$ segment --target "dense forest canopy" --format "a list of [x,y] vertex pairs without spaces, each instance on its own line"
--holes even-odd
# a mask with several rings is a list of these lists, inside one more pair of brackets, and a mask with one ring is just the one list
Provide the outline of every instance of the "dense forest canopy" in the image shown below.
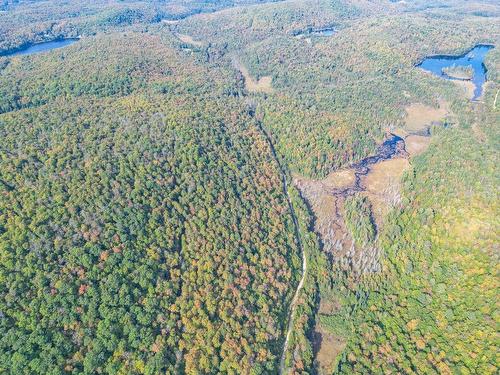
[[[392,373],[497,374],[498,323],[498,165],[500,109],[500,7],[495,0],[289,0],[283,1],[231,0],[0,1],[0,372],[16,374],[216,374],[275,374]],[[494,46],[485,59],[488,80],[481,99],[471,103],[467,84],[436,77],[415,66],[426,56],[438,54],[460,55],[480,43]],[[392,133],[408,143],[396,154],[405,170],[351,171],[352,166],[379,152],[380,145]],[[8,55],[33,44],[78,37],[71,46],[23,56]],[[368,255],[375,265],[369,273],[355,270],[353,259],[363,262]],[[345,197],[337,193],[350,178],[360,179]],[[412,128],[411,117],[429,118],[422,128]],[[409,136],[426,145],[413,154]],[[398,178],[386,185],[390,173]]]

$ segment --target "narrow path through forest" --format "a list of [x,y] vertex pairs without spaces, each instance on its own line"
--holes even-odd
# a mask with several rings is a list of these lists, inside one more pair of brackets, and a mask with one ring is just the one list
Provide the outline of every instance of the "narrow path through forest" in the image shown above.
[[307,259],[302,244],[298,222],[288,190],[288,185],[285,171],[278,158],[271,138],[260,122],[257,122],[259,129],[265,137],[271,150],[272,155],[278,166],[281,175],[283,191],[286,197],[292,218],[297,245],[301,254],[302,260],[302,275],[289,307],[288,314],[288,320],[285,340],[280,360],[279,374],[284,374],[285,370],[285,359],[293,326],[294,317],[300,292],[304,284],[307,268]]

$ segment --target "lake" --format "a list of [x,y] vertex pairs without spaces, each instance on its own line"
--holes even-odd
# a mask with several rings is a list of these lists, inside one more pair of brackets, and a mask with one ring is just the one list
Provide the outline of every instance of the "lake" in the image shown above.
[[24,48],[19,49],[5,52],[1,53],[0,56],[10,57],[24,55],[28,55],[40,53],[49,51],[55,49],[61,48],[72,44],[79,40],[79,38],[68,38],[66,39],[61,39],[47,42],[32,44]]
[[442,78],[450,80],[457,80],[458,78],[451,77],[443,72],[443,68],[458,67],[472,67],[473,71],[473,77],[469,80],[475,85],[473,100],[478,99],[482,94],[483,86],[486,81],[486,68],[484,64],[484,60],[487,53],[490,49],[495,47],[491,45],[478,45],[464,54],[459,56],[439,55],[426,58],[419,64],[417,66]]

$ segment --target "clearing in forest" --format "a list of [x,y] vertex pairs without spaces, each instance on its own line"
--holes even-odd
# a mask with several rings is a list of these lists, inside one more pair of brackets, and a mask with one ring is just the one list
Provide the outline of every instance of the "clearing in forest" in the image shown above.
[[442,121],[451,115],[449,108],[448,103],[444,101],[440,101],[437,108],[419,103],[413,103],[405,108],[406,115],[404,128],[398,128],[393,132],[405,140],[405,148],[409,155],[410,156],[415,156],[425,151],[429,145],[431,140],[428,132],[432,125],[442,124]]
[[195,46],[199,47],[203,46],[203,42],[194,40],[191,36],[184,34],[176,34],[177,38],[183,42]]
[[333,333],[331,328],[326,327],[320,322],[322,317],[327,318],[333,314],[337,313],[341,308],[339,301],[332,295],[326,295],[321,297],[318,312],[319,318],[316,322],[315,329],[313,335],[313,346],[319,374],[330,374],[334,372],[339,360],[338,356],[342,353],[346,346],[346,338],[339,334]]
[[235,65],[239,71],[240,71],[244,78],[245,84],[246,89],[250,92],[273,93],[272,82],[272,76],[263,76],[257,81],[253,79],[248,70],[245,66],[237,61],[235,61]]
[[449,113],[447,102],[441,101],[438,108],[436,108],[419,103],[414,103],[408,106],[405,110],[407,115],[405,121],[405,129],[409,132],[416,132],[424,130],[431,125],[435,123],[438,123],[444,119]]
[[343,338],[335,335],[323,328],[320,324],[316,324],[315,330],[313,336],[313,340],[314,350],[316,354],[316,360],[318,364],[318,369],[320,374],[329,374],[333,373],[338,362],[338,356],[342,353],[346,346],[346,340]]
[[[390,208],[399,205],[401,200],[400,189],[400,181],[403,174],[408,168],[410,164],[407,158],[400,157],[383,161],[372,166],[369,172],[361,182],[365,188],[367,196],[372,205],[372,211],[377,227],[381,226],[384,218],[388,212]],[[427,136],[423,138],[429,139]]]

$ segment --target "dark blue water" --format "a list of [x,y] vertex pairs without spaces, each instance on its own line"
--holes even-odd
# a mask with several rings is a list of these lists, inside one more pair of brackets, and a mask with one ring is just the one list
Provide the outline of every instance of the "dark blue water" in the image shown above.
[[33,44],[25,48],[17,50],[12,51],[8,51],[0,54],[0,56],[4,56],[9,57],[23,55],[28,55],[40,53],[67,46],[74,43],[80,39],[74,38],[69,38],[67,39],[62,39],[48,42]]
[[459,56],[448,56],[446,55],[432,56],[422,61],[418,66],[419,67],[436,75],[442,78],[453,80],[454,78],[450,77],[443,73],[442,68],[449,67],[454,65],[459,66],[472,66],[474,73],[472,80],[475,86],[473,100],[475,100],[481,96],[484,84],[486,80],[486,69],[484,63],[485,57],[488,51],[494,47],[490,45],[478,45],[471,50],[464,54]]
[[349,187],[340,189],[336,188],[329,190],[330,194],[337,195],[351,195],[357,192],[365,191],[365,187],[361,183],[362,176],[366,176],[370,171],[372,166],[380,162],[391,159],[397,156],[406,156],[405,145],[404,139],[391,133],[388,138],[379,146],[375,154],[349,166],[354,170],[355,177],[355,181],[353,185]]

